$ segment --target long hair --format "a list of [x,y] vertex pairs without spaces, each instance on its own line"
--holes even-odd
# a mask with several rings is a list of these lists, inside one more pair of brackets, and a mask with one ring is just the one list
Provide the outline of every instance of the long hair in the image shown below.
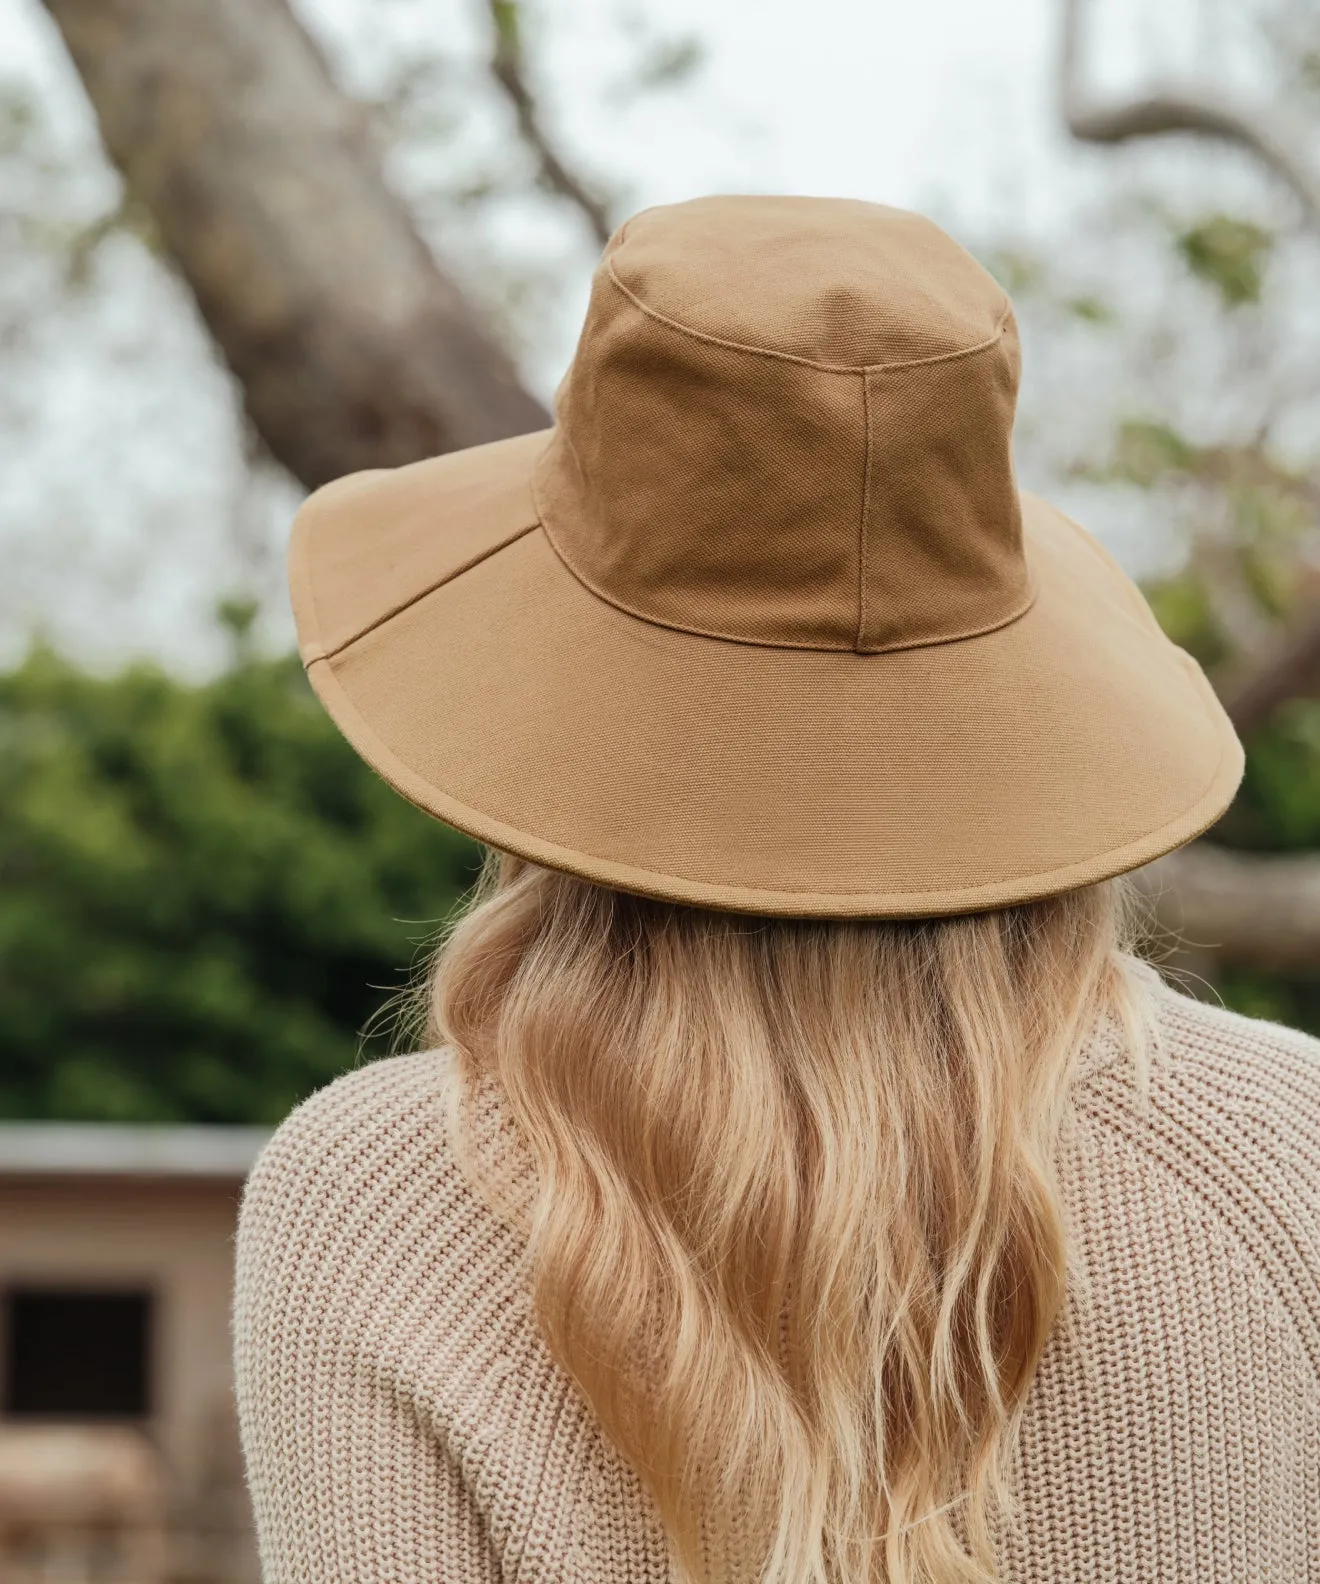
[[527,1256],[535,1315],[550,1350],[651,1494],[680,1577],[704,1584],[726,1577],[718,1558],[740,1557],[760,1584],[908,1584],[994,1578],[996,1524],[1012,1515],[1011,1465],[1025,1394],[1066,1295],[1067,1231],[1054,1167],[1076,1056],[1099,1018],[1115,1018],[1139,1045],[1146,1017],[1125,945],[1124,896],[1114,883],[987,913],[921,921],[828,921],[740,916],[634,897],[507,857],[497,858],[439,955],[430,993],[434,1036],[454,1049],[461,1090],[493,1080],[536,1167]]

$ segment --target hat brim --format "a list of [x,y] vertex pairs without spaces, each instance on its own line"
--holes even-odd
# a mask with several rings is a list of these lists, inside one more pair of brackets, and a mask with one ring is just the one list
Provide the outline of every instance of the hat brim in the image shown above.
[[291,550],[291,583],[302,654],[318,696],[354,748],[405,799],[478,839],[541,864],[634,892],[713,908],[797,916],[912,917],[984,910],[1079,887],[1137,867],[1199,835],[1226,809],[1242,776],[1242,747],[1199,666],[1164,636],[1134,585],[1092,538],[1041,499],[1023,495],[1026,553],[1037,594],[1027,612],[998,630],[957,641],[885,653],[779,648],[690,634],[629,614],[586,588],[564,565],[538,521],[530,477],[548,430],[395,470],[356,475],[319,490],[298,513]]

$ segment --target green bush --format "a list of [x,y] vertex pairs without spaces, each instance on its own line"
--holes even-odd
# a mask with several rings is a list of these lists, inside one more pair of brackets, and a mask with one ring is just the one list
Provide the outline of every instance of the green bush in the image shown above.
[[[1280,707],[1268,723],[1249,738],[1246,774],[1238,797],[1214,833],[1217,839],[1240,849],[1262,852],[1303,852],[1320,848],[1320,701],[1297,699]],[[1235,965],[1226,965],[1216,987],[1226,1003],[1243,1013],[1295,1026],[1320,1036],[1320,966],[1279,975]]]
[[270,1123],[356,1058],[360,1031],[407,980],[419,949],[475,877],[477,846],[408,806],[356,759],[316,702],[296,660],[242,659],[212,682],[193,686],[146,664],[99,678],[40,648],[0,680],[0,1114],[13,1117]]

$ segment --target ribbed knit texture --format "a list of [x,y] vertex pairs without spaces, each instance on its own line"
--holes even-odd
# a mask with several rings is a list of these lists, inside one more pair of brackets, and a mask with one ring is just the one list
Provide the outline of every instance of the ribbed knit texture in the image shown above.
[[[646,1495],[538,1337],[523,1274],[524,1243],[515,1212],[495,1213],[457,1171],[441,1120],[450,1061],[442,1051],[378,1062],[337,1081],[293,1113],[263,1154],[246,1189],[239,1229],[235,1327],[239,1411],[266,1584],[659,1584],[670,1579],[663,1539]],[[1148,1106],[1114,1045],[1093,1040],[1078,1075],[1076,1118],[1060,1154],[1073,1242],[1073,1294],[1028,1397],[1019,1464],[1021,1523],[1002,1553],[1004,1579],[1033,1584],[1236,1584],[1320,1580],[1320,1042],[1159,991],[1163,1045]],[[514,1206],[530,1181],[495,1095],[484,1091],[472,1120],[485,1160],[502,1159]]]

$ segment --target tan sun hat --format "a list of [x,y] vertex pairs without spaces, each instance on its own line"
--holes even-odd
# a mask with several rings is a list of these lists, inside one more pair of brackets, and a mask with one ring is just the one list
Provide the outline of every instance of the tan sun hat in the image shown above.
[[1079,886],[1134,868],[1200,834],[1229,805],[1244,766],[1239,741],[1197,664],[1163,636],[1139,591],[1091,537],[1041,499],[1017,491],[1009,448],[1020,358],[1011,304],[995,280],[932,222],[863,201],[715,196],[641,212],[615,234],[596,273],[585,326],[550,430],[335,482],[311,496],[295,520],[290,574],[303,658],[320,699],[358,752],[409,801],[495,847],[626,890],[723,909],[815,916],[913,916],[981,910]]

